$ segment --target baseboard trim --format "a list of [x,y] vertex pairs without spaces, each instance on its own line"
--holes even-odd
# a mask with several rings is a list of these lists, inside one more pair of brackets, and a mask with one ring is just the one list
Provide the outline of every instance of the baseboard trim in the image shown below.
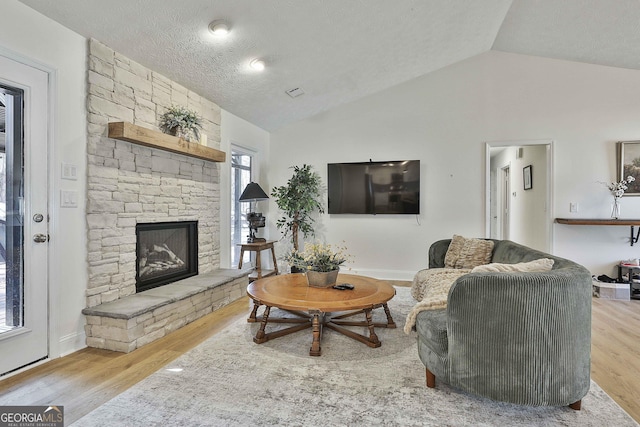
[[51,358],[62,357],[68,355],[82,349],[86,347],[86,337],[83,331],[80,333],[74,333],[66,335],[60,338],[58,345],[59,355],[50,355]]
[[412,281],[414,276],[417,271],[389,270],[376,269],[358,268],[358,267],[349,269],[342,268],[341,272],[345,274],[353,274],[367,276],[385,280],[389,280]]

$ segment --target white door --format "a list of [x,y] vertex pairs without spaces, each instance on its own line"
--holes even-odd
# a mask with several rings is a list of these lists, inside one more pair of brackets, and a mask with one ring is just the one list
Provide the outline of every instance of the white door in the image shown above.
[[48,356],[48,193],[48,73],[4,57],[0,56],[0,133],[1,154],[0,196],[0,375],[40,360]]

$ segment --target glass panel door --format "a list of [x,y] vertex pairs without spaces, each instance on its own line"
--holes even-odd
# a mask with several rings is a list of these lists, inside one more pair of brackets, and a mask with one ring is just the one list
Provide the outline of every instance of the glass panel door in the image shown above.
[[24,91],[0,85],[0,116],[4,120],[0,124],[2,144],[0,148],[1,159],[0,168],[2,172],[0,179],[0,296],[0,332],[5,332],[23,326],[23,256],[24,252],[23,237],[23,217],[22,206],[24,187],[22,162],[23,158],[23,113],[22,108]]
[[47,357],[49,348],[48,337],[48,309],[49,305],[48,282],[48,202],[49,198],[48,179],[48,101],[49,73],[5,57],[0,56],[0,376]]
[[[246,219],[246,215],[251,209],[251,203],[240,203],[238,200],[247,185],[251,182],[252,170],[252,155],[232,149],[231,160],[231,263],[231,267],[236,268],[239,262],[240,247],[236,245],[245,241],[250,232]],[[243,262],[249,262],[251,252],[246,252]]]

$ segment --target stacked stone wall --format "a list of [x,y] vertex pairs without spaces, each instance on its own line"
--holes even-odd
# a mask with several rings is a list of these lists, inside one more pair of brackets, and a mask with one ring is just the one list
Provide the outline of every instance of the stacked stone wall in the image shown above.
[[160,116],[172,105],[180,105],[196,111],[203,119],[203,132],[207,137],[207,145],[213,148],[220,148],[220,108],[212,102],[159,74],[131,60],[92,38],[89,42],[87,92],[88,152],[87,165],[88,176],[87,213],[89,282],[87,286],[87,308],[103,304],[135,293],[135,223],[198,220],[199,272],[205,273],[220,267],[220,190],[219,186],[220,164],[108,138],[107,129],[109,122],[122,121],[157,130]]

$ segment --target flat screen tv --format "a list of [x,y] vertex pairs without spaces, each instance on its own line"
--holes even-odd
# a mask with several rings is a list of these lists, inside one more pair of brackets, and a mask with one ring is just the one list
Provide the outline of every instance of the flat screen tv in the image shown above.
[[328,163],[328,214],[420,214],[420,160],[403,160],[397,161],[346,163]]

